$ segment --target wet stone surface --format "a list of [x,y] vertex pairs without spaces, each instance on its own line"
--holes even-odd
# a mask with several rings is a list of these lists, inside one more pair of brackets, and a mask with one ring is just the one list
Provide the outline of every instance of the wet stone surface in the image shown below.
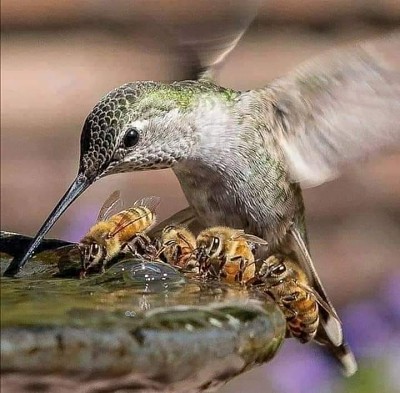
[[[48,241],[18,277],[1,279],[1,359],[2,385],[7,391],[36,392],[65,392],[73,390],[80,392],[157,392],[197,392],[211,390],[246,370],[273,357],[280,346],[285,333],[285,321],[279,309],[262,295],[237,286],[225,286],[218,282],[203,282],[183,274],[165,263],[126,257],[111,267],[103,274],[92,275],[85,279],[78,280],[79,257],[73,244],[64,244]],[[25,239],[16,235],[2,233],[1,270],[5,269],[11,258],[10,243],[18,248]],[[4,248],[4,239],[7,239],[7,254]]]

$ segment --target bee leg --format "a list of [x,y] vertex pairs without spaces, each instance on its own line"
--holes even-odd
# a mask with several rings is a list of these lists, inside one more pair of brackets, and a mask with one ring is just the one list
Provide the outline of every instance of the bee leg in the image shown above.
[[131,253],[134,257],[139,257],[140,255],[137,250],[136,246],[136,242],[134,240],[126,244],[126,247]]
[[[171,246],[176,243],[173,241],[166,242],[163,246],[163,244],[161,244],[160,240],[156,239],[150,246],[143,246],[146,248],[151,248],[150,253],[151,253],[150,257],[154,260],[154,259],[158,259],[164,252],[167,248],[171,247]],[[169,244],[169,243],[173,243],[174,244]]]
[[127,248],[132,252],[133,256],[138,257],[142,257],[142,253],[139,252],[139,250],[142,250],[145,255],[150,257],[156,253],[155,248],[151,243],[151,239],[146,235],[143,233],[139,233],[135,235],[135,236],[131,241],[127,243]]
[[193,259],[191,255],[186,255],[182,255],[182,256],[180,260],[181,263],[180,263],[184,269],[189,271],[193,271],[196,266],[196,263],[197,261]]
[[298,299],[298,294],[296,291],[295,293],[281,297],[279,304],[281,308],[285,315],[286,319],[292,319],[297,318],[298,314],[297,310],[293,310],[292,303]]
[[168,247],[163,246],[158,248],[154,246],[155,248],[154,253],[153,251],[152,259],[158,259],[164,252],[167,248]]
[[154,238],[152,242],[152,245],[158,250],[160,250],[162,248],[162,244],[160,239],[158,238]]
[[227,275],[225,271],[224,272],[224,267],[229,260],[228,256],[223,256],[220,260],[218,267],[218,272],[215,271],[215,267],[214,270],[215,276],[219,277],[220,278],[225,278]]
[[209,258],[205,258],[199,262],[199,273],[201,277],[205,278],[210,275],[212,275],[211,272],[211,268],[215,269],[214,268],[211,263]]
[[153,260],[158,258],[160,254],[159,255],[159,251],[152,241],[147,235],[143,233],[138,233],[140,234],[137,234],[139,244],[144,251],[146,255],[147,256],[151,259]]
[[174,265],[176,265],[180,266],[179,263],[179,259],[180,249],[179,245],[175,245],[172,256],[172,259],[174,263]]
[[298,314],[299,313],[295,310],[289,308],[285,306],[284,307],[284,313],[287,319],[292,319],[297,318]]
[[244,284],[243,279],[243,275],[245,270],[247,266],[247,260],[241,256],[236,256],[232,258],[231,257],[230,261],[235,262],[237,261],[239,264],[239,269],[235,276],[235,282],[237,282],[243,285]]
[[293,302],[298,300],[299,298],[299,292],[294,292],[288,295],[282,296],[281,299],[282,303],[286,305],[290,305]]

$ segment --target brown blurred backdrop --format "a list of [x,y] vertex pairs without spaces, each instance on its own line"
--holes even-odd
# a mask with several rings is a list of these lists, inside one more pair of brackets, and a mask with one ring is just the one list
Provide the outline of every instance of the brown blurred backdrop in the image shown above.
[[[58,2],[45,0],[29,1],[3,0],[2,5],[2,79],[1,126],[2,130],[1,229],[33,235],[68,186],[77,171],[81,127],[85,117],[100,97],[113,88],[131,80],[171,80],[185,77],[182,55],[167,43],[157,24],[160,17],[172,23],[196,23],[218,13],[223,14],[224,8],[216,2],[164,1],[78,1]],[[333,293],[337,304],[352,296],[360,296],[373,289],[379,278],[398,266],[400,247],[400,154],[379,158],[350,169],[338,180],[305,192],[312,251],[329,291]],[[242,89],[258,87],[291,69],[302,61],[339,44],[377,36],[396,28],[400,19],[400,2],[395,0],[377,1],[308,0],[301,2],[286,0],[277,2],[262,2],[258,18],[222,68],[217,81],[222,85]],[[78,240],[95,217],[99,207],[112,190],[120,188],[129,203],[144,195],[153,194],[162,196],[161,219],[187,205],[171,170],[113,176],[96,183],[73,205],[52,230],[50,236]]]
[[[101,96],[113,88],[132,80],[168,80],[185,78],[184,59],[166,40],[158,23],[159,17],[171,23],[194,23],[224,13],[224,8],[216,1],[138,1],[74,0],[59,2],[47,0],[24,1],[2,0],[1,95],[1,229],[33,235],[74,178],[78,165],[80,132],[85,117]],[[317,265],[335,304],[342,305],[352,299],[372,294],[382,278],[399,268],[400,242],[400,154],[384,156],[350,169],[338,180],[305,192],[305,198],[312,251]],[[381,35],[397,27],[400,21],[400,2],[396,0],[371,1],[315,0],[283,0],[276,2],[263,2],[256,21],[222,68],[218,78],[219,84],[238,89],[247,89],[262,86],[296,66],[300,62],[339,44]],[[115,189],[120,189],[128,203],[142,196],[152,194],[162,196],[161,220],[187,205],[172,171],[162,171],[112,176],[95,183],[64,215],[48,236],[76,241],[84,234],[106,197]]]

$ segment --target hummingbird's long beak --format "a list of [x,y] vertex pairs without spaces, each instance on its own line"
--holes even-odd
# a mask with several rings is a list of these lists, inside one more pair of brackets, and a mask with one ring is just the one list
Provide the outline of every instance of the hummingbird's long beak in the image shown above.
[[71,205],[73,201],[85,191],[93,181],[88,179],[85,175],[79,173],[68,190],[51,213],[40,229],[26,252],[22,258],[14,258],[4,273],[4,276],[14,276],[24,266],[44,237],[65,210]]

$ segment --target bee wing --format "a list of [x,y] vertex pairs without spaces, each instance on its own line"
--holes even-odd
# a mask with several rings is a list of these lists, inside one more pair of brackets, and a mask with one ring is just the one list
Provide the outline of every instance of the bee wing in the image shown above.
[[305,271],[310,281],[310,283],[319,297],[328,307],[322,306],[320,314],[321,314],[321,321],[327,334],[333,343],[338,346],[343,343],[343,334],[341,324],[337,317],[337,313],[329,299],[323,287],[315,268],[310,255],[301,235],[295,225],[294,223],[290,230],[290,238],[293,242],[292,246],[298,257],[298,260],[302,267]]
[[245,233],[243,237],[248,241],[255,244],[264,245],[268,245],[268,243],[266,240],[259,237],[251,234],[247,234]]
[[97,219],[97,221],[102,221],[106,220],[111,216],[118,211],[122,210],[122,201],[120,197],[120,191],[116,190],[107,198],[100,210]]
[[159,205],[161,200],[161,198],[157,196],[149,196],[138,200],[133,204],[133,207],[135,207],[139,206],[148,208],[153,214]]
[[268,245],[268,243],[266,240],[259,237],[255,235],[244,233],[246,232],[242,229],[235,229],[235,233],[236,232],[234,236],[232,236],[231,240],[245,239],[247,241],[256,244],[264,245]]
[[[153,214],[160,203],[160,198],[156,196],[149,196],[136,201],[133,205],[131,209],[133,209],[136,207],[146,207]],[[139,220],[147,216],[149,213],[145,213],[133,219],[128,219],[124,214],[121,218],[120,222],[116,226],[114,230],[109,234],[110,237],[114,236],[121,231],[130,225]],[[154,226],[156,222],[155,218],[151,226]]]
[[298,281],[296,281],[296,285],[297,285],[314,296],[319,305],[326,311],[332,315],[340,324],[341,322],[337,314],[335,309],[323,299],[317,291],[313,288]]
[[135,219],[128,219],[127,217],[123,216],[122,215],[121,219],[112,232],[110,232],[108,236],[111,237],[112,237],[116,235],[121,231],[127,227],[131,225],[137,221],[147,216],[147,214],[143,214],[139,216],[134,218]]

